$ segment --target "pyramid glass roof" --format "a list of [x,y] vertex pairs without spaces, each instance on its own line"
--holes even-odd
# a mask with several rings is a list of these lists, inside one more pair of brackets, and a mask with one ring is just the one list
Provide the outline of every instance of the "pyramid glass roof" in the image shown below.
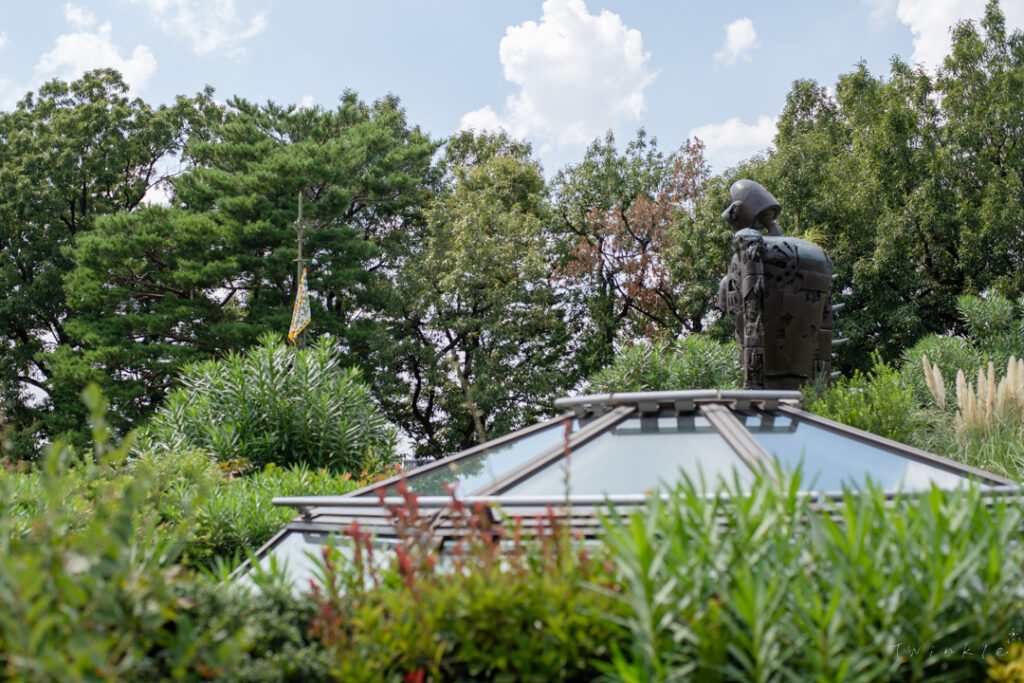
[[437,544],[442,549],[453,528],[446,520],[453,493],[465,503],[483,503],[494,524],[531,518],[552,506],[559,507],[576,530],[586,536],[599,534],[598,511],[609,505],[619,508],[640,505],[686,476],[713,494],[725,479],[734,491],[744,491],[760,472],[769,477],[800,468],[805,493],[827,502],[847,489],[863,489],[869,481],[891,495],[960,487],[972,482],[996,492],[1017,490],[1018,485],[1012,481],[800,410],[800,391],[729,390],[603,394],[560,399],[555,405],[564,412],[556,417],[342,496],[275,498],[274,504],[295,507],[300,514],[255,554],[260,565],[287,562],[295,586],[307,586],[315,566],[310,554],[357,522],[383,545],[395,542],[390,510],[405,503],[397,488],[402,481],[418,497],[419,514],[432,515]]

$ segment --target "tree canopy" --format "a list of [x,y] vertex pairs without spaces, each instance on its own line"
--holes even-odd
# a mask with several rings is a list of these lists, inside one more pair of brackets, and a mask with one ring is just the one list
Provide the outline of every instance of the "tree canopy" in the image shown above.
[[149,414],[166,394],[180,365],[250,346],[263,331],[287,329],[296,283],[297,240],[294,227],[298,195],[305,197],[304,248],[313,321],[308,336],[331,334],[341,341],[365,333],[367,312],[373,310],[370,282],[389,264],[391,243],[405,237],[404,230],[417,221],[434,144],[407,123],[398,102],[391,97],[368,106],[347,92],[336,110],[286,109],[272,103],[260,106],[235,98],[210,125],[209,137],[190,142],[184,149],[190,168],[173,182],[173,205],[108,216],[76,241],[72,254],[77,267],[66,278],[67,291],[73,298],[72,341],[56,349],[64,361],[62,380],[71,384],[83,377],[103,378],[121,415],[134,419]]
[[[833,365],[847,373],[897,359],[920,338],[966,332],[955,303],[963,296],[1019,298],[1024,279],[1024,35],[1008,31],[997,1],[989,3],[983,20],[953,26],[951,53],[934,73],[893,59],[888,74],[876,76],[860,63],[829,87],[806,79],[793,83],[780,116],[773,149],[713,176],[699,139],[664,148],[642,130],[621,145],[611,133],[590,145],[580,160],[546,177],[528,145],[503,134],[462,133],[434,140],[409,120],[395,95],[368,103],[346,90],[333,108],[255,104],[239,97],[217,105],[209,88],[159,108],[129,97],[123,80],[111,70],[94,71],[71,83],[52,81],[0,116],[0,394],[7,438],[28,454],[38,442],[84,432],[78,393],[91,380],[105,387],[119,429],[144,424],[175,386],[182,366],[243,352],[264,333],[286,331],[297,286],[296,202],[303,197],[304,245],[312,320],[306,338],[332,337],[341,365],[360,368],[376,403],[419,455],[441,455],[524,425],[550,409],[555,395],[582,388],[618,357],[638,358],[698,333],[701,344],[730,337],[715,304],[717,284],[728,264],[730,231],[720,218],[732,181],[745,176],[760,182],[781,201],[783,231],[821,244],[836,267],[835,300],[847,304],[837,321],[838,333],[851,338]],[[161,187],[168,201],[152,202]]]
[[101,216],[127,216],[139,209],[148,192],[166,182],[171,173],[163,162],[180,153],[187,140],[204,137],[212,105],[210,90],[178,99],[174,105],[155,108],[138,99],[128,99],[126,83],[113,70],[99,70],[71,83],[52,81],[24,97],[12,112],[0,112],[0,290],[0,338],[0,387],[7,417],[33,438],[40,430],[51,435],[79,425],[80,417],[69,417],[63,408],[69,404],[77,405],[82,382],[71,385],[55,379],[61,361],[53,349],[74,343],[69,323],[69,300],[64,291],[64,279],[74,269],[75,257],[70,251],[76,240],[93,231]]
[[926,333],[960,331],[955,303],[958,295],[991,292],[1017,296],[1022,287],[1022,202],[1024,195],[1024,38],[1020,32],[1008,33],[997,2],[990,2],[980,26],[967,21],[954,26],[952,50],[935,74],[893,59],[888,79],[870,74],[863,63],[838,79],[834,96],[816,82],[795,82],[779,121],[774,152],[742,169],[771,190],[783,204],[782,229],[818,241],[829,251],[839,274],[836,291],[848,304],[839,321],[841,331],[852,340],[839,354],[840,368],[867,368],[874,350],[891,360]]

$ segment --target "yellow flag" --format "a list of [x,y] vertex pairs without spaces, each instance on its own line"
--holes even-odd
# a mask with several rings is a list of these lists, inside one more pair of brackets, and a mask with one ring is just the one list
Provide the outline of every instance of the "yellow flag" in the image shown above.
[[300,277],[296,299],[293,309],[293,314],[288,335],[289,340],[294,344],[296,343],[296,338],[305,328],[309,323],[311,319],[308,297],[305,284],[306,278],[306,269],[304,268]]

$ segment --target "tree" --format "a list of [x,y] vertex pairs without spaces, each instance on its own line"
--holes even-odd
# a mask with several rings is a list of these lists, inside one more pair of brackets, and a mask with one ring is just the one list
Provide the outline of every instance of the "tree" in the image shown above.
[[582,361],[586,373],[610,363],[617,345],[641,338],[655,338],[702,330],[706,307],[695,301],[685,301],[685,284],[674,278],[666,257],[680,232],[674,229],[676,221],[702,194],[710,172],[703,156],[703,144],[698,140],[684,144],[677,152],[665,155],[657,147],[657,143],[641,130],[620,155],[611,134],[589,146],[583,161],[560,172],[554,180],[560,231],[565,245],[558,283],[574,297],[577,325],[582,341]]
[[[162,163],[178,154],[186,140],[204,135],[206,119],[212,105],[209,90],[190,98],[179,97],[173,106],[152,107],[138,99],[130,100],[123,79],[113,70],[97,70],[71,83],[55,80],[26,95],[12,112],[0,112],[0,287],[4,294],[0,301],[0,385],[6,416],[17,428],[30,433],[32,442],[42,434],[54,434],[81,424],[78,395],[85,381],[68,386],[56,381],[54,347],[74,343],[67,326],[69,311],[63,288],[64,276],[74,268],[74,256],[68,251],[76,241],[93,230],[98,217],[119,212],[130,213],[138,209],[149,191],[165,182],[170,174]],[[70,420],[66,411],[78,416]]]
[[386,337],[377,342],[369,375],[389,415],[413,438],[420,456],[447,454],[525,425],[549,408],[551,400],[576,380],[561,306],[551,283],[550,215],[541,168],[530,157],[530,146],[505,137],[461,133],[448,141],[440,166],[443,177],[437,196],[429,206],[427,227],[420,240],[412,245],[390,293]]
[[1024,222],[1024,133],[1020,111],[1024,110],[1024,36],[1018,31],[1009,36],[997,2],[990,2],[980,25],[963,21],[954,28],[952,51],[935,76],[893,59],[888,79],[872,76],[863,64],[838,80],[834,98],[814,82],[798,81],[788,95],[775,142],[776,150],[756,168],[757,178],[777,196],[784,208],[780,221],[784,231],[820,242],[833,258],[838,276],[834,292],[848,305],[837,321],[839,330],[852,341],[839,351],[839,367],[867,369],[876,350],[886,362],[895,359],[919,338],[930,333],[960,333],[962,326],[955,305],[958,296],[988,291],[1016,296],[1024,282],[1020,225]]
[[297,246],[294,224],[299,193],[304,195],[305,241],[312,320],[306,336],[333,335],[344,348],[373,331],[373,279],[393,266],[394,245],[407,238],[405,230],[417,221],[434,144],[416,128],[408,126],[397,99],[390,97],[368,105],[347,91],[336,110],[287,108],[271,103],[260,106],[235,98],[212,128],[210,138],[186,146],[191,168],[174,182],[174,205],[100,220],[93,234],[78,240],[73,254],[78,266],[68,279],[68,290],[74,297],[73,343],[62,349],[64,376],[73,384],[90,367],[110,384],[106,390],[120,415],[132,422],[152,413],[170,387],[176,370],[183,363],[222,356],[229,350],[247,348],[264,330],[286,331],[295,294]]

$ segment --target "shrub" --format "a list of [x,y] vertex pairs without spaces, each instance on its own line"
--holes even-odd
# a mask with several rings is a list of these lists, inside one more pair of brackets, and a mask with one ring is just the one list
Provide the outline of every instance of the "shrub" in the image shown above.
[[174,563],[180,546],[176,534],[161,525],[158,515],[151,514],[150,496],[154,481],[146,469],[126,477],[122,466],[128,448],[109,444],[99,391],[94,386],[85,394],[93,415],[93,461],[81,462],[59,444],[47,450],[37,471],[26,479],[33,499],[26,509],[26,489],[13,490],[23,473],[0,477],[0,614],[0,672],[7,679],[36,681],[196,679],[227,672],[242,652],[237,626],[215,618],[198,624],[187,615],[188,601],[182,595],[183,576]]
[[371,539],[357,528],[349,530],[359,549],[353,563],[344,563],[328,552],[323,580],[314,593],[318,607],[312,627],[331,655],[333,674],[340,680],[440,680],[591,681],[599,674],[598,663],[607,658],[622,632],[615,622],[600,616],[615,611],[616,603],[611,597],[611,580],[600,554],[593,555],[573,540],[551,512],[541,522],[541,538],[525,543],[520,533],[488,528],[481,510],[469,510],[456,501],[454,513],[459,540],[439,559],[421,539],[430,538],[417,514],[415,497],[405,491],[407,505],[395,514],[401,540],[388,570],[370,560]]
[[972,296],[962,296],[957,298],[957,308],[968,336],[930,335],[922,338],[903,354],[902,374],[913,386],[918,400],[923,403],[930,400],[922,372],[922,360],[926,355],[932,365],[939,368],[946,382],[947,395],[953,395],[957,373],[973,374],[977,368],[990,361],[1003,368],[1011,356],[1024,357],[1024,323],[1018,315],[1017,307],[1005,297],[994,295],[987,298]]
[[917,680],[981,680],[989,663],[984,659],[1020,636],[1024,603],[1023,547],[1019,541],[1022,517],[1019,505],[987,501],[982,491],[931,492],[890,501],[879,489],[845,494],[828,515],[799,494],[799,474],[778,485],[763,477],[746,496],[736,484],[730,498],[708,498],[692,482],[684,482],[663,501],[655,498],[642,510],[625,517],[611,516],[606,523],[610,551],[622,588],[618,599],[627,611],[628,643],[613,659],[608,678],[625,681],[705,680],[728,681],[813,680],[894,681]]
[[903,362],[900,371],[905,383],[912,387],[916,401],[925,404],[931,402],[931,393],[927,386],[923,371],[923,359],[927,357],[931,365],[938,368],[944,378],[947,397],[955,395],[955,380],[958,371],[972,373],[985,362],[986,354],[964,337],[930,335],[923,338],[903,354]]
[[[1014,303],[999,295],[992,295],[987,298],[963,295],[957,298],[957,310],[967,329],[970,338],[981,347],[1005,353],[1013,353],[1018,352],[1013,348],[1019,340],[1020,322],[1017,318],[1017,311]],[[1005,361],[1005,357],[997,360]]]
[[304,495],[340,495],[358,488],[363,482],[352,479],[348,473],[339,475],[325,470],[316,470],[300,465],[286,470],[272,464],[245,477],[224,478],[196,508],[191,518],[181,520],[188,525],[184,560],[189,564],[208,565],[221,558],[236,565],[246,553],[255,551],[295,516],[294,509],[272,506],[272,498],[279,496]]
[[[245,477],[231,476],[216,465],[201,451],[151,454],[126,465],[105,468],[98,477],[95,468],[71,456],[61,468],[65,494],[60,504],[71,525],[88,520],[97,500],[116,488],[131,485],[136,478],[146,482],[137,513],[140,517],[154,521],[160,534],[177,538],[184,551],[180,561],[189,566],[211,566],[219,560],[235,565],[249,552],[255,551],[294,516],[292,509],[272,506],[272,497],[293,495],[342,495],[362,485],[364,480],[301,466],[285,469],[270,465]],[[4,512],[9,530],[21,534],[27,533],[48,504],[44,485],[45,473],[40,469],[23,469],[8,465],[0,470],[0,485],[6,493]]]
[[259,345],[242,354],[230,354],[228,358],[189,365],[183,369],[179,388],[171,392],[148,426],[140,434],[137,453],[201,449],[221,463],[244,460],[259,468],[271,463],[284,467],[295,463],[340,472],[359,473],[378,469],[394,460],[395,433],[375,406],[358,370],[340,367],[338,347],[324,338],[308,349],[288,349],[281,338],[270,334],[262,336]]
[[842,423],[896,440],[912,443],[929,425],[927,418],[922,413],[912,390],[902,379],[899,372],[883,363],[876,356],[874,366],[866,375],[857,370],[851,378],[841,378],[825,389],[806,387],[809,399],[806,404],[807,410]]
[[591,379],[593,392],[610,392],[715,388],[738,388],[742,383],[742,375],[738,363],[738,351],[734,342],[722,344],[708,337],[697,334],[675,341],[642,342],[624,349],[611,365],[595,374]]
[[955,403],[946,396],[946,381],[940,369],[931,365],[926,357],[922,359],[923,372],[935,403],[948,414],[955,412],[951,420],[947,419],[937,431],[936,441],[944,440],[943,447],[960,461],[1016,479],[1024,478],[1024,361],[1011,356],[1007,362],[1007,371],[998,381],[994,364],[989,362],[986,368],[978,369],[976,382],[969,380],[962,370],[957,372]]
[[276,587],[269,581],[257,591],[203,577],[182,586],[181,598],[190,604],[186,614],[197,624],[227,624],[241,626],[239,636],[240,654],[229,670],[218,671],[215,680],[243,683],[266,683],[290,681],[309,683],[334,680],[330,675],[330,660],[326,651],[310,633],[309,626],[315,612],[315,605],[310,595],[299,595],[290,590]]

